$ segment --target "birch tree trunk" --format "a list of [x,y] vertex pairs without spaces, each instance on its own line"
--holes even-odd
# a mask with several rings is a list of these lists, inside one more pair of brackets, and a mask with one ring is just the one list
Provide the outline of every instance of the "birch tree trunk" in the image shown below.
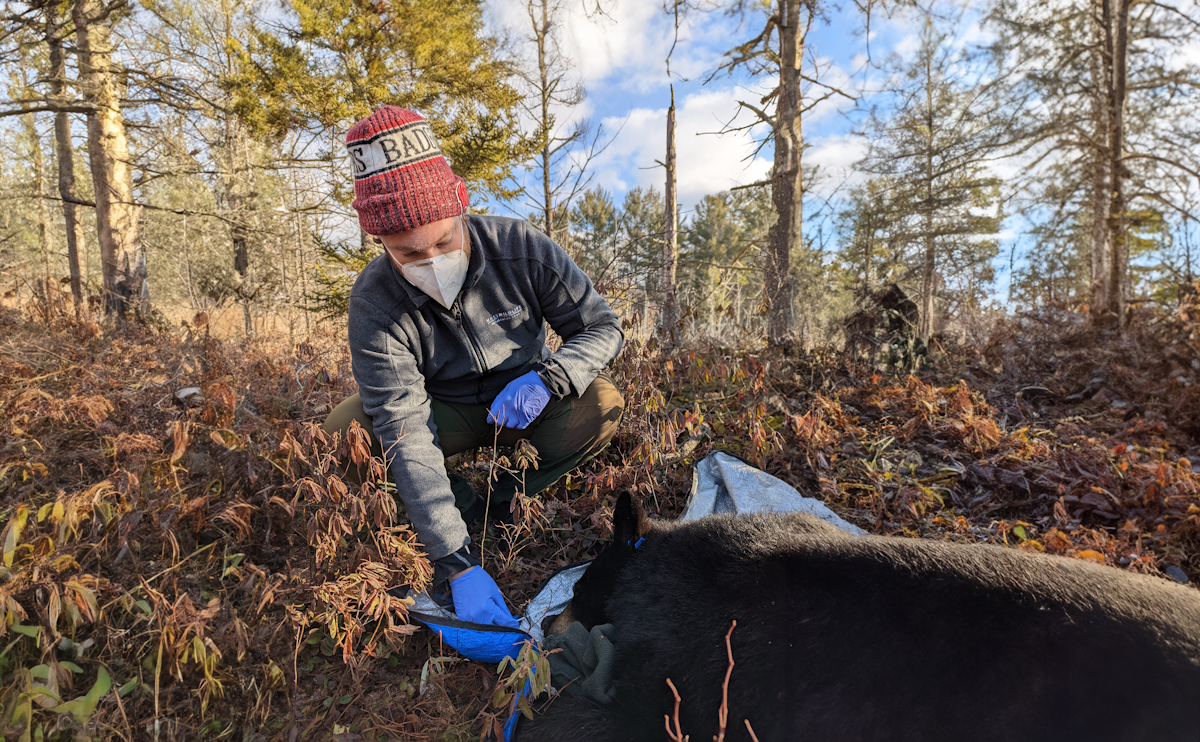
[[662,278],[661,282],[662,304],[660,319],[660,328],[666,347],[673,347],[676,343],[676,325],[678,318],[676,291],[676,277],[678,256],[677,235],[676,151],[675,140],[675,107],[672,84],[671,89],[671,102],[667,115],[667,123],[665,205],[665,231],[662,255]]
[[768,311],[767,338],[771,345],[782,345],[790,341],[792,333],[792,289],[790,273],[790,257],[792,249],[802,244],[802,203],[803,187],[801,165],[803,139],[801,107],[801,68],[808,24],[801,26],[801,0],[779,0],[778,7],[780,50],[780,75],[774,131],[774,157],[772,181],[772,198],[778,219],[769,231],[764,280],[764,295]]
[[75,0],[72,16],[76,26],[81,81],[85,99],[93,110],[88,116],[88,148],[95,193],[96,214],[102,266],[103,298],[106,318],[124,325],[131,309],[149,309],[149,295],[144,256],[138,255],[138,209],[134,201],[125,126],[121,106],[123,87],[119,69],[112,60],[111,23],[113,10],[98,0]]
[[[82,318],[83,299],[79,252],[79,248],[83,243],[82,227],[77,213],[73,149],[69,114],[63,110],[55,114],[54,123],[58,189],[62,204],[71,290],[76,321]],[[46,38],[49,54],[50,97],[52,101],[59,103],[66,102],[66,68],[57,3],[49,3],[46,8]]]

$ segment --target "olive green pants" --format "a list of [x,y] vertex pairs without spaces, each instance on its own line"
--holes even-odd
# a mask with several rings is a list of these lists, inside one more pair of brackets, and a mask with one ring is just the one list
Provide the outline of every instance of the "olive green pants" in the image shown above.
[[[562,399],[551,399],[543,411],[526,429],[504,428],[498,429],[487,421],[489,405],[452,403],[432,399],[432,413],[441,450],[446,457],[477,448],[490,448],[494,444],[511,447],[522,439],[527,439],[538,452],[537,469],[528,468],[516,475],[504,471],[492,488],[491,502],[508,503],[519,490],[531,496],[547,488],[568,472],[589,460],[605,446],[615,434],[624,408],[624,398],[607,374],[599,374],[582,396],[568,396]],[[371,434],[372,454],[382,458],[381,443],[374,434],[371,419],[365,412],[358,393],[342,401],[330,414],[323,425],[325,431],[346,433],[352,419]],[[477,494],[467,481],[452,472],[450,478],[458,509],[464,512],[474,504]],[[353,481],[361,481],[362,474],[349,464],[346,475]]]

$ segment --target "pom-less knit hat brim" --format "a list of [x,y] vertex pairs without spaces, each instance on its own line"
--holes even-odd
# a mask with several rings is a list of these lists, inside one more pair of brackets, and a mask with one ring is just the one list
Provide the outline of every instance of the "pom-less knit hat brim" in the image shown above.
[[420,226],[465,213],[468,202],[468,194],[465,183],[460,177],[455,176],[450,184],[439,183],[435,185],[413,178],[415,187],[404,190],[388,191],[355,199],[352,204],[358,213],[361,229],[370,235],[383,235],[409,231]]
[[384,235],[409,231],[423,225],[463,214],[469,202],[465,181],[452,172],[425,119],[413,111],[393,106],[384,106],[351,127],[346,136],[346,145],[350,155],[354,176],[355,198],[352,205],[358,213],[361,229],[371,235]]

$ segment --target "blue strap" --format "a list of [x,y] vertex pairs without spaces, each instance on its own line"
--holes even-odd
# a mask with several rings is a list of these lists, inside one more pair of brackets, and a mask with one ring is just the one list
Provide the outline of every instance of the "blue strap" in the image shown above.
[[506,722],[504,728],[504,742],[511,742],[513,733],[519,717],[521,716],[521,712],[516,704],[516,700],[522,696],[528,696],[532,690],[530,681],[528,679],[522,692],[519,692],[514,700],[513,710]]
[[627,544],[632,546],[632,548],[636,550],[642,546],[645,541],[645,537],[641,537],[635,542],[631,542],[627,541]]

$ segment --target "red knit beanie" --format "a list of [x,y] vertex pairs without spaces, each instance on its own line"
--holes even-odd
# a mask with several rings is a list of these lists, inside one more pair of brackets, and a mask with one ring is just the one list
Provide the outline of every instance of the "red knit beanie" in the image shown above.
[[409,231],[420,226],[465,213],[469,196],[464,181],[453,173],[438,145],[426,120],[411,110],[385,105],[351,127],[346,136],[346,145],[351,157],[355,194],[352,205],[358,213],[361,228],[370,235],[381,235]]

